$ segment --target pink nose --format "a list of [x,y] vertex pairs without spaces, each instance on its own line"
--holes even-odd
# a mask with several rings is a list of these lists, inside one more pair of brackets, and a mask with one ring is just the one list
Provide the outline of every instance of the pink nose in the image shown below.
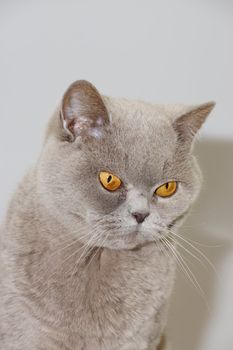
[[139,223],[139,224],[143,222],[145,219],[145,218],[149,216],[149,212],[143,213],[138,212],[134,212],[133,214],[132,212],[132,216],[136,219],[137,223]]

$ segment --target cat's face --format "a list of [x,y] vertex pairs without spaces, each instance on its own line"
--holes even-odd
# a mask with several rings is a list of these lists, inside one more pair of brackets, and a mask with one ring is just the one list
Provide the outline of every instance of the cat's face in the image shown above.
[[84,81],[73,84],[64,96],[60,121],[56,115],[56,127],[52,127],[41,159],[40,174],[41,189],[48,207],[66,227],[71,232],[83,241],[96,246],[102,245],[113,249],[129,249],[148,242],[157,241],[168,234],[169,230],[178,225],[194,200],[199,191],[200,177],[199,171],[191,152],[191,145],[194,134],[199,128],[214,105],[208,104],[193,108],[170,108],[163,106],[154,106],[146,103],[101,97],[92,85]]

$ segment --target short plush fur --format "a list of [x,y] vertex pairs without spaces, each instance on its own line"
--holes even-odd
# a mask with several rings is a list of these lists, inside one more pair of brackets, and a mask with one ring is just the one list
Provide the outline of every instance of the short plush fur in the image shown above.
[[[169,253],[168,246],[177,249],[169,237],[182,222],[198,193],[200,186],[200,172],[192,153],[193,138],[213,107],[213,102],[198,106],[158,105],[103,96],[87,81],[77,81],[67,90],[58,109],[50,120],[42,152],[37,163],[23,179],[10,204],[0,237],[1,260],[0,283],[0,350],[146,350],[165,349],[164,335],[167,311],[175,274],[175,256]],[[107,191],[99,182],[99,174],[103,169],[118,176],[122,182],[121,188],[113,192]],[[177,181],[178,189],[172,197],[160,198],[153,193],[159,186],[171,180]],[[145,221],[138,224],[133,213],[146,213]]]

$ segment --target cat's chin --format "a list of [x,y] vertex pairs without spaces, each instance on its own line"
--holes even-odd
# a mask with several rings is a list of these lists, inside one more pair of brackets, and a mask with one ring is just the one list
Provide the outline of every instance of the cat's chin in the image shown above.
[[123,241],[119,241],[108,243],[103,247],[106,248],[114,250],[137,250],[143,247],[151,244],[155,244],[154,241],[147,240],[149,241],[134,242],[130,241],[132,242],[121,240]]
[[161,236],[156,237],[152,234],[143,234],[143,232],[138,229],[135,229],[130,232],[128,232],[125,234],[117,235],[106,240],[103,246],[104,247],[111,249],[120,250],[124,250],[122,249],[128,250],[139,249],[139,248],[149,244],[155,244],[160,242]]

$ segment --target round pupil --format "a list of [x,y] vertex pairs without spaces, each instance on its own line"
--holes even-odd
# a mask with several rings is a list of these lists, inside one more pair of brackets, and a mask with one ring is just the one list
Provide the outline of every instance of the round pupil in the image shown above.
[[112,179],[112,176],[110,174],[107,179],[107,182],[110,183]]

